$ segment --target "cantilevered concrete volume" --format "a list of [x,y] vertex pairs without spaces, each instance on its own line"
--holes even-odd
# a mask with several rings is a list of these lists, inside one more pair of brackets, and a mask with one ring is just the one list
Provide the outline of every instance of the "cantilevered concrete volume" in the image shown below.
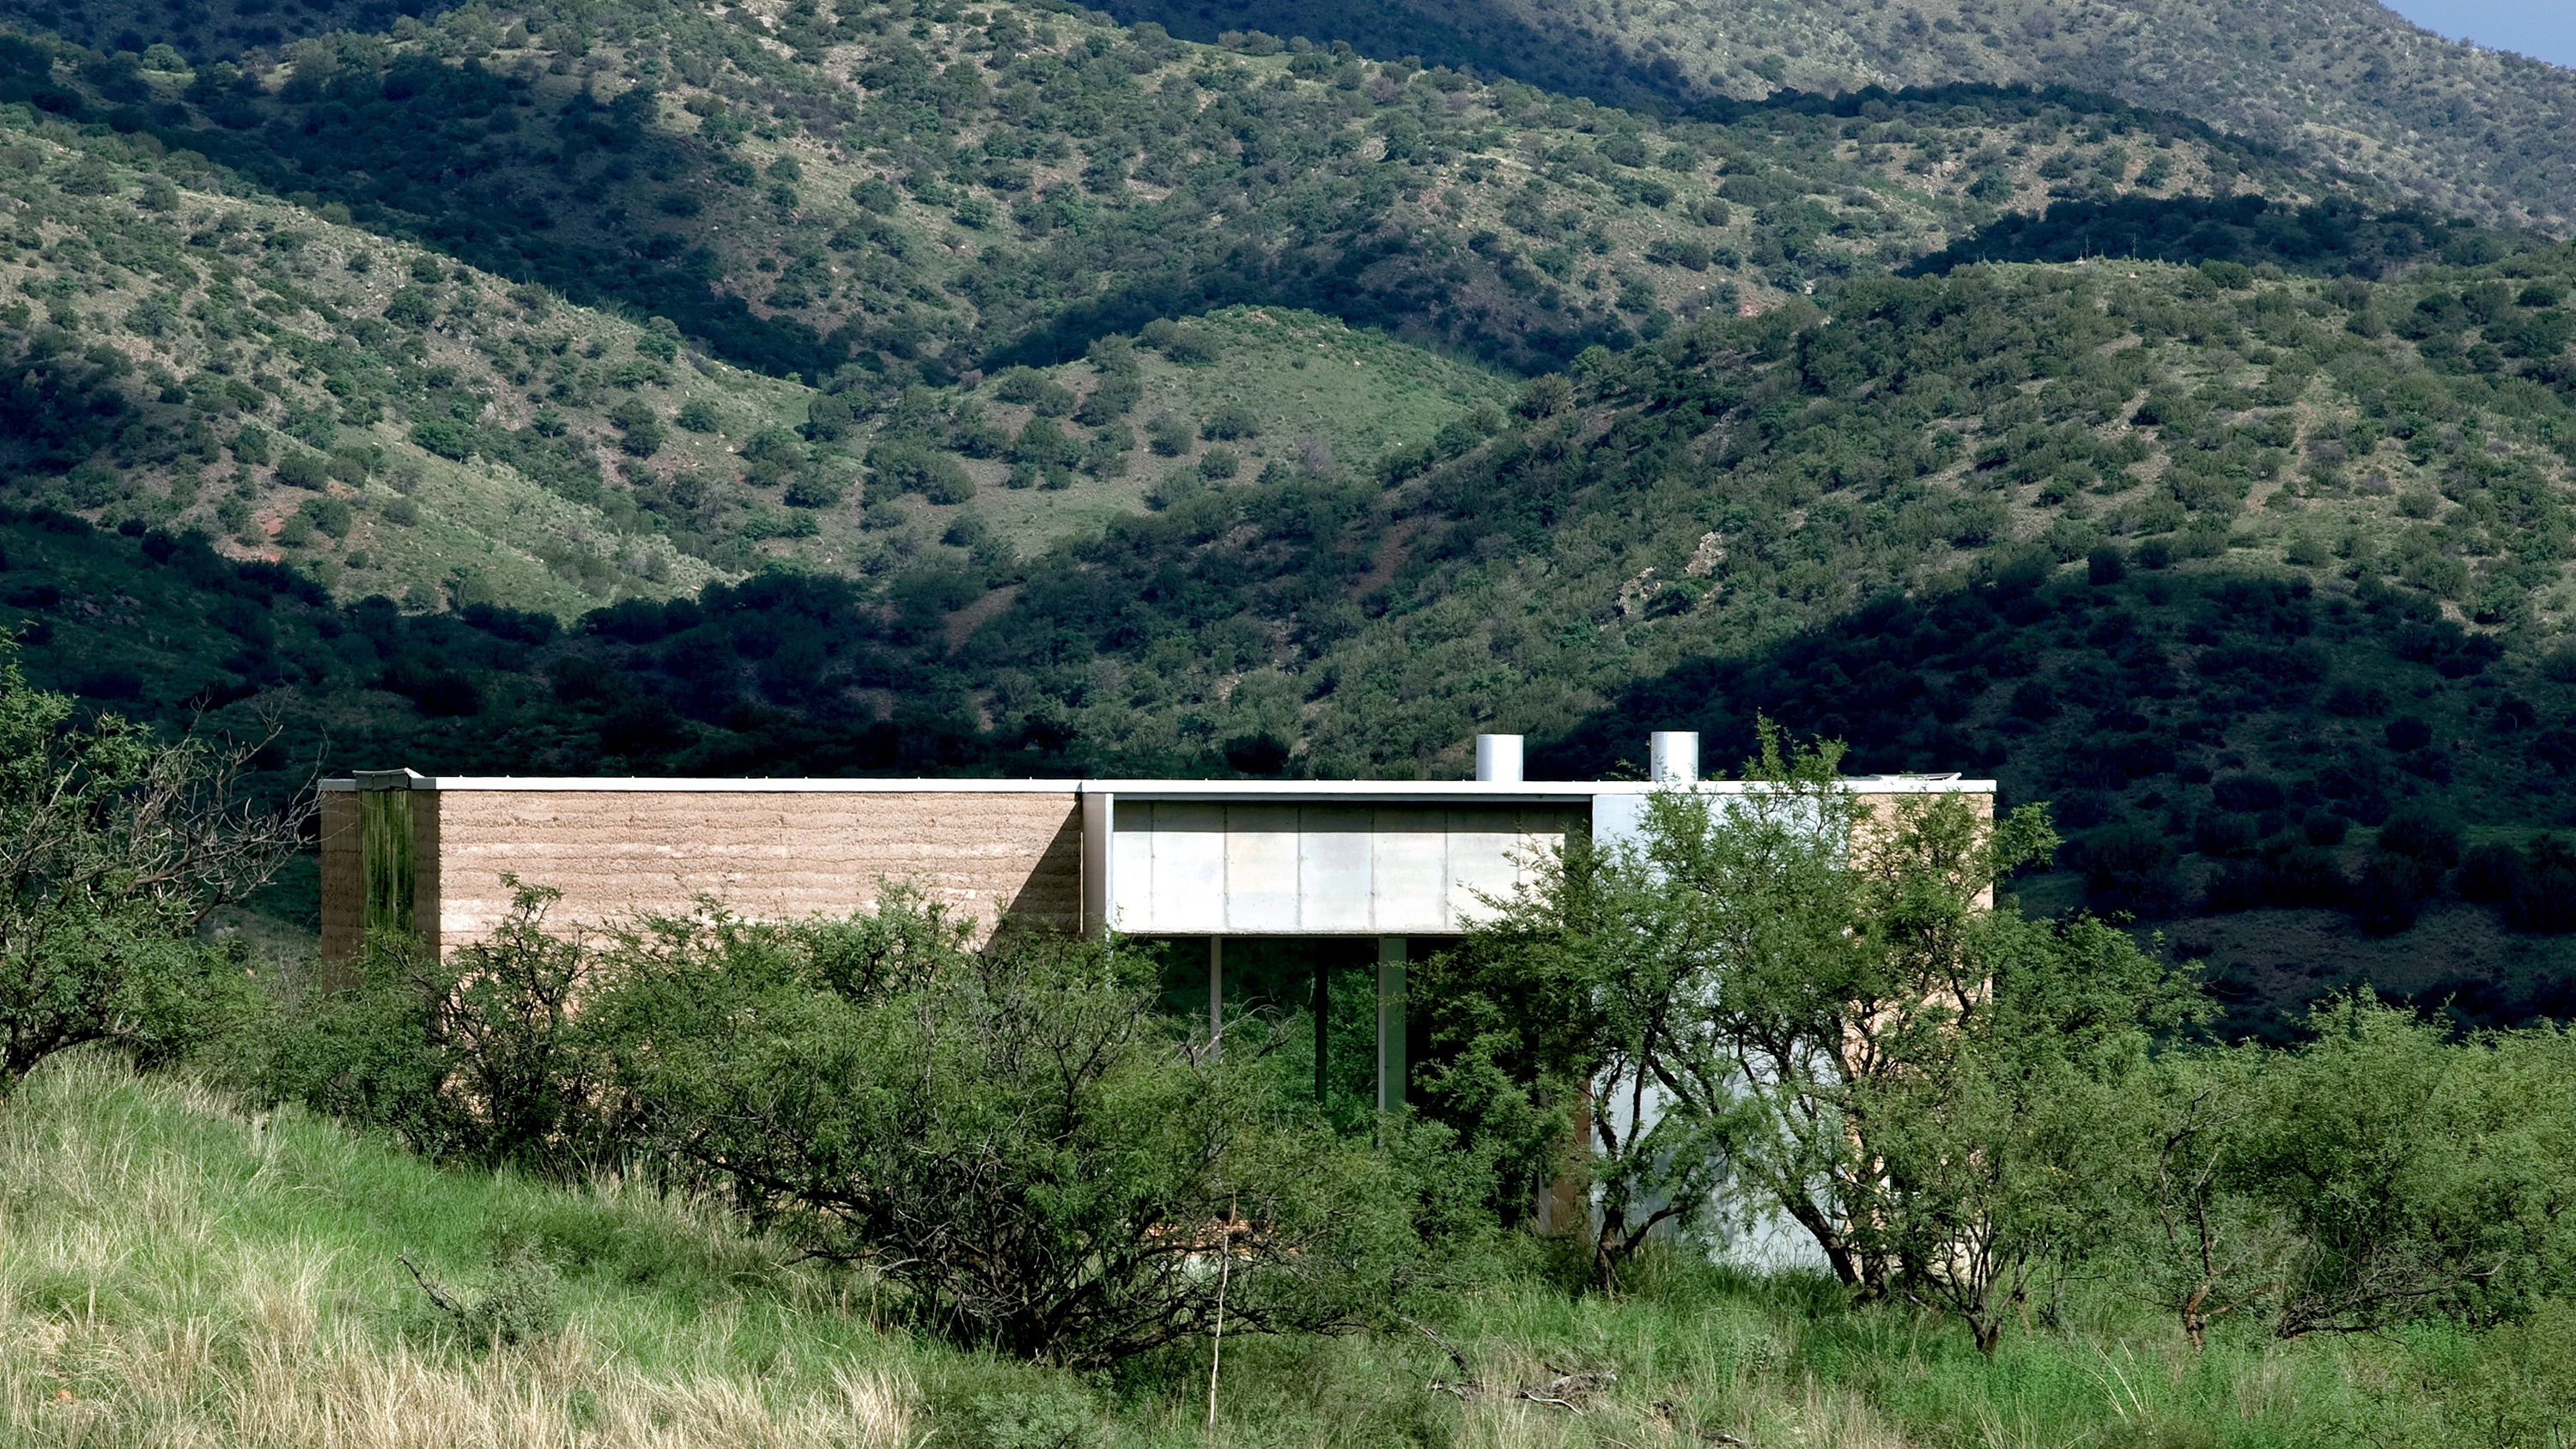
[[[1212,1027],[1224,1019],[1224,942],[1253,938],[1376,938],[1379,967],[1381,1097],[1400,1101],[1403,1076],[1402,973],[1407,956],[1466,931],[1489,899],[1511,897],[1571,832],[1626,836],[1655,789],[1736,792],[1741,783],[1699,780],[1696,734],[1653,735],[1647,781],[1525,781],[1520,736],[1479,736],[1475,781],[1337,781],[543,778],[423,776],[403,768],[323,782],[322,949],[325,961],[346,961],[371,929],[411,932],[442,952],[485,939],[507,914],[513,893],[504,876],[562,892],[549,922],[570,928],[691,910],[704,898],[754,920],[870,910],[884,882],[906,882],[991,928],[1001,920],[1133,937],[1206,939]],[[1993,783],[1943,775],[1853,778],[1863,798],[1927,792],[1993,795]]]

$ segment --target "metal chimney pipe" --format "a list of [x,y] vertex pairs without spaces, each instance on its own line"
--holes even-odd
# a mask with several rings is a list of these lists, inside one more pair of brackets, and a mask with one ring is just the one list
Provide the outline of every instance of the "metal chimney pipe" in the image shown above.
[[1700,734],[1690,731],[1656,731],[1650,735],[1650,781],[1657,785],[1693,784],[1698,780]]
[[1479,734],[1476,738],[1476,779],[1481,782],[1521,782],[1524,777],[1524,737],[1517,734]]

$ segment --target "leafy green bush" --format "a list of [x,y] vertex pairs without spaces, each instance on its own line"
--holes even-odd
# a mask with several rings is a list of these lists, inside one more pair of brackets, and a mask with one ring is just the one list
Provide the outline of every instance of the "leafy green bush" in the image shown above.
[[2490,1322],[2527,1311],[2570,1246],[2552,1200],[2567,1187],[2567,1165],[2544,1144],[2567,1123],[2563,1094],[2551,1085],[2567,1068],[2567,1039],[2554,1033],[2488,1037],[2454,1048],[2442,1028],[2359,993],[2321,1005],[2310,1017],[2311,1043],[2267,1062],[2269,1082],[2240,1130],[2244,1144],[2221,1169],[2235,1190],[2274,1210],[2296,1236],[2275,1303],[2274,1335],[2365,1332],[2437,1312]]
[[[969,949],[971,923],[890,884],[873,915],[784,925],[756,925],[710,911],[688,921],[654,921],[623,941],[619,979],[600,1006],[625,1093],[644,1107],[654,1144],[709,1173],[749,1210],[824,1255],[875,1264],[898,1294],[897,1311],[931,1332],[1065,1364],[1102,1364],[1211,1329],[1222,1282],[1228,1331],[1330,1326],[1362,1316],[1414,1250],[1401,1157],[1338,1138],[1277,1082],[1256,1048],[1210,1053],[1158,1014],[1151,964],[1123,951],[1043,933],[1007,929],[984,951]],[[1235,1256],[1224,1276],[1206,1271],[1203,1256],[1223,1242]]]
[[1075,421],[1090,427],[1103,427],[1125,416],[1141,399],[1141,383],[1132,371],[1110,373],[1084,397],[1073,416]]
[[1677,265],[1692,271],[1705,271],[1712,261],[1712,251],[1707,243],[1695,237],[1679,236],[1658,239],[1650,246],[1648,259],[1670,265]]
[[819,509],[837,506],[847,495],[847,485],[837,478],[813,468],[800,473],[788,486],[781,498],[788,506],[803,509]]
[[326,496],[307,500],[299,507],[297,516],[307,520],[313,528],[334,539],[344,538],[354,525],[354,514],[350,504],[339,498]]
[[2522,864],[2521,853],[2504,841],[2486,841],[2470,847],[2465,853],[2456,884],[2461,898],[2472,902],[2492,904],[2504,901],[2512,894],[2520,876]]
[[0,1099],[45,1058],[71,1047],[104,1043],[148,1061],[168,1059],[212,1033],[241,978],[235,965],[194,935],[207,913],[265,883],[291,854],[309,809],[300,802],[280,812],[253,811],[234,798],[239,775],[251,752],[220,754],[194,739],[164,744],[146,727],[112,713],[86,714],[71,697],[30,688],[19,666],[15,644],[0,644]]
[[2419,862],[2407,857],[2383,852],[2375,854],[2352,883],[2348,905],[2363,933],[2376,936],[2397,934],[2413,927],[2424,902],[2438,883],[2438,872],[2429,871]]
[[329,462],[320,455],[300,450],[290,450],[279,457],[276,466],[277,477],[282,482],[298,488],[318,491],[326,487],[329,477]]
[[2428,807],[2409,807],[2390,816],[2378,831],[2377,846],[2382,851],[2411,858],[2437,870],[2459,863],[2464,835],[2458,820],[2446,812]]
[[436,455],[463,462],[474,454],[478,440],[478,431],[470,425],[452,419],[431,417],[422,419],[413,424],[410,435],[415,444]]
[[820,393],[808,399],[807,437],[817,441],[837,440],[846,434],[854,424],[853,410],[846,398],[836,394]]
[[1212,364],[1220,358],[1222,350],[1215,336],[1202,327],[1174,328],[1159,345],[1167,360],[1180,365],[1199,365]]
[[1228,403],[1220,406],[1203,420],[1200,427],[1200,437],[1216,441],[1233,441],[1258,437],[1261,431],[1258,416],[1242,404]]
[[865,460],[871,472],[870,497],[886,499],[905,492],[919,492],[932,503],[947,504],[964,503],[975,494],[974,480],[953,457],[916,444],[883,441],[870,449]]
[[1049,379],[1036,369],[1024,366],[1018,366],[1002,370],[989,380],[989,386],[995,397],[1005,402],[1025,405],[1034,402]]
[[1193,440],[1193,430],[1187,421],[1169,412],[1160,412],[1146,422],[1147,441],[1153,452],[1160,456],[1175,457],[1185,453]]
[[382,314],[386,321],[405,327],[426,328],[436,317],[435,301],[427,292],[415,286],[401,288],[387,303]]
[[620,448],[632,456],[649,457],[661,448],[666,438],[660,419],[651,406],[640,399],[631,398],[619,404],[610,414],[610,420],[621,430]]
[[327,470],[330,476],[354,487],[366,483],[383,461],[382,450],[372,445],[345,445],[332,451]]
[[271,997],[242,1070],[268,1100],[295,1100],[350,1122],[388,1132],[429,1157],[574,1176],[608,1157],[616,1139],[598,1022],[575,1007],[605,984],[599,952],[580,942],[547,934],[545,917],[560,893],[503,877],[514,893],[512,909],[487,940],[442,954],[406,933],[378,932],[363,943],[353,987],[319,1000]]
[[1011,460],[1041,467],[1068,464],[1078,452],[1058,424],[1045,416],[1030,418],[1011,447]]

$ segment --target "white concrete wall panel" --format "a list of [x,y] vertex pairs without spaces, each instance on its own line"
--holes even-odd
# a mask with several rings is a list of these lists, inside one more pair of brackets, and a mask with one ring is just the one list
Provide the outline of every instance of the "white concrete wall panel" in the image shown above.
[[1372,807],[1363,805],[1120,801],[1116,811],[1114,924],[1122,932],[1151,935],[1238,934],[1432,935],[1457,933],[1486,909],[1480,896],[1507,897],[1527,878],[1530,860],[1561,845],[1568,828],[1581,818],[1579,808]]
[[1373,921],[1380,935],[1441,934],[1451,930],[1448,813],[1442,810],[1389,808],[1377,811],[1373,850]]
[[1451,811],[1448,828],[1449,861],[1445,908],[1450,919],[1457,924],[1490,912],[1482,897],[1506,899],[1515,894],[1522,879],[1522,858],[1529,852],[1515,820],[1500,820],[1475,812]]
[[1225,928],[1230,932],[1269,935],[1296,934],[1300,929],[1300,807],[1293,805],[1236,805],[1225,806],[1224,853]]
[[[1120,869],[1115,879],[1119,900],[1111,916],[1122,930],[1138,929],[1127,922],[1141,904],[1145,917],[1160,924],[1159,934],[1208,934],[1227,930],[1226,808],[1223,804],[1162,802],[1134,807],[1146,822],[1142,870]],[[1119,844],[1123,856],[1127,834],[1122,817]],[[1125,818],[1127,806],[1117,813]]]
[[1298,869],[1302,891],[1298,931],[1313,934],[1365,934],[1373,931],[1373,811],[1363,809],[1310,807],[1303,812],[1299,837]]

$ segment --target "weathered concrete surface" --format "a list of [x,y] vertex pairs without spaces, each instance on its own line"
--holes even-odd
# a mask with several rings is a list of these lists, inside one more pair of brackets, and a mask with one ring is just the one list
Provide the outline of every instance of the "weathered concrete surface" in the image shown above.
[[319,798],[319,861],[321,902],[320,953],[325,962],[343,961],[354,955],[361,940],[362,880],[359,843],[359,795],[353,790],[324,791]]

